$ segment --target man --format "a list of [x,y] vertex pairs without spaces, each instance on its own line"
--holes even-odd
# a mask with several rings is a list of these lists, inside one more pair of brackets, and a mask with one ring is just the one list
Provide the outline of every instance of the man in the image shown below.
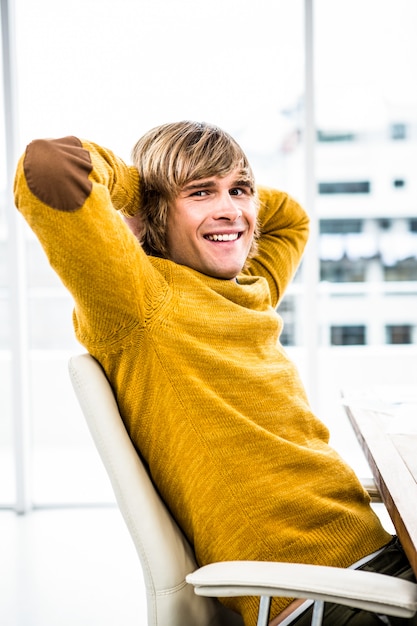
[[[386,568],[387,573],[412,577],[408,563],[369,506],[369,499],[354,474],[328,444],[328,429],[312,414],[299,375],[278,340],[283,324],[275,310],[301,259],[308,232],[308,218],[299,205],[286,194],[267,188],[256,189],[252,171],[241,148],[227,133],[207,124],[181,122],[164,125],[150,131],[134,147],[134,166],[127,166],[109,151],[73,137],[31,142],[18,166],[15,188],[16,203],[37,235],[56,271],[75,298],[74,323],[77,337],[103,367],[113,387],[125,423],[162,496],[193,545],[199,564],[223,560],[270,560],[313,563],[346,567]],[[290,599],[278,598],[273,601],[272,624],[305,623],[309,610]],[[326,624],[374,624],[376,616],[330,605]],[[224,602],[242,614],[247,626],[255,625],[259,601],[253,598],[232,598]],[[134,234],[127,228],[117,211],[121,211]]]

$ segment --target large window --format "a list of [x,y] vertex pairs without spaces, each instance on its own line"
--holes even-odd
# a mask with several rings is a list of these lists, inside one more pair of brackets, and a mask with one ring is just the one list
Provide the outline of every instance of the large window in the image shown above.
[[[321,280],[317,292],[317,385],[319,389],[321,416],[330,420],[332,435],[338,437],[341,432],[336,424],[337,405],[329,398],[338,396],[340,389],[404,386],[414,390],[417,367],[416,337],[417,301],[417,240],[411,226],[417,219],[417,186],[415,172],[417,160],[417,84],[414,78],[417,59],[417,40],[412,32],[417,22],[417,3],[404,0],[395,3],[390,0],[348,1],[315,0],[315,66],[316,142],[314,167],[317,189],[315,212],[320,224],[318,235],[318,250]],[[349,455],[348,431],[339,439],[345,456]]]
[[[187,118],[213,122],[227,129],[245,148],[259,183],[284,189],[305,205],[312,218],[312,236],[304,262],[279,309],[285,323],[282,340],[295,360],[323,420],[340,420],[339,387],[385,380],[406,384],[416,367],[417,271],[417,185],[414,166],[417,161],[417,84],[415,80],[417,4],[414,0],[345,0],[264,0],[242,3],[235,0],[212,0],[209,5],[185,0],[74,0],[67,4],[52,0],[10,0],[15,13],[17,107],[13,110],[18,131],[16,151],[20,154],[31,139],[73,134],[102,143],[129,162],[131,147],[140,135],[157,124]],[[67,360],[72,353],[83,351],[72,335],[72,300],[47,263],[40,246],[25,224],[18,220],[24,244],[18,255],[12,255],[13,234],[9,226],[15,218],[10,191],[0,176],[0,371],[1,375],[0,460],[0,504],[14,504],[14,432],[16,406],[11,391],[15,375],[12,339],[18,323],[12,297],[17,267],[24,284],[17,297],[28,336],[24,349],[27,366],[30,497],[35,504],[104,501],[111,495],[68,381]],[[304,7],[313,7],[314,55],[305,55],[310,24]],[[5,124],[0,125],[0,163],[5,160]],[[351,358],[360,349],[360,362]]]
[[[209,5],[185,0],[123,0],[75,0],[67,4],[50,0],[17,0],[12,4],[15,11],[18,107],[17,126],[19,130],[17,152],[21,153],[28,142],[37,137],[58,137],[72,134],[104,144],[129,162],[131,148],[142,133],[158,124],[187,118],[212,122],[227,129],[242,145],[250,159],[259,183],[289,189],[303,202],[303,165],[289,174],[285,165],[287,158],[282,148],[293,128],[302,126],[303,111],[293,107],[302,98],[304,86],[304,5],[302,0],[264,0],[259,3],[237,3],[233,0],[214,0]],[[24,224],[24,249],[21,261],[26,283],[20,304],[27,313],[28,340],[26,348],[29,371],[30,448],[28,461],[31,480],[31,499],[37,505],[108,500],[111,496],[72,391],[67,374],[67,357],[84,349],[72,337],[72,300],[46,261],[41,246]],[[7,253],[8,237],[2,220],[6,207],[13,214],[10,197],[0,188],[0,365],[2,385],[0,421],[0,471],[6,458],[11,461],[0,483],[0,504],[13,502],[13,448],[11,399],[8,394],[13,371],[9,330],[10,302],[7,286],[10,268]]]

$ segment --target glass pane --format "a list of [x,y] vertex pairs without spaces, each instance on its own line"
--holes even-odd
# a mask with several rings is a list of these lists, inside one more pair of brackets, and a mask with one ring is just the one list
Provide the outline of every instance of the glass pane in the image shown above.
[[[131,148],[140,135],[155,125],[181,119],[206,120],[225,128],[242,144],[252,164],[259,183],[286,189],[303,201],[303,166],[296,149],[301,145],[302,98],[304,79],[303,4],[302,0],[262,0],[256,3],[238,3],[233,0],[213,0],[209,6],[188,0],[157,0],[146,2],[104,0],[99,3],[77,0],[64,4],[51,0],[16,0],[19,79],[21,148],[35,137],[57,137],[72,134],[101,143],[129,161]],[[68,379],[66,361],[70,353],[83,351],[72,336],[71,300],[46,261],[37,241],[28,235],[27,256],[29,317],[34,455],[34,490],[36,502],[95,501],[111,497],[93,451]],[[297,341],[297,331],[291,332],[288,325],[288,341]],[[297,165],[294,169],[287,166],[290,156]]]
[[36,504],[91,503],[114,502],[114,497],[97,452],[94,447],[68,378],[68,360],[71,352],[52,350],[43,350],[32,353],[30,373],[33,428],[33,499]]
[[[315,0],[315,75],[317,119],[316,167],[317,177],[317,210],[320,221],[321,297],[320,302],[321,346],[320,353],[321,416],[332,425],[338,423],[343,413],[336,403],[341,388],[414,386],[417,367],[417,237],[413,227],[417,214],[417,185],[414,171],[417,160],[417,85],[415,79],[417,48],[414,28],[417,18],[417,5],[414,0],[333,2],[329,0]],[[347,454],[342,433],[335,428],[333,432]]]

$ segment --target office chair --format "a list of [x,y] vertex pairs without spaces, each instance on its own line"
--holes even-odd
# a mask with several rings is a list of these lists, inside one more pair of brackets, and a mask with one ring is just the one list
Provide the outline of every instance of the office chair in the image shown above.
[[417,584],[380,574],[356,570],[300,564],[243,561],[214,563],[198,568],[192,549],[161,499],[125,429],[110,385],[99,363],[89,353],[71,357],[69,364],[70,378],[93,439],[111,482],[119,508],[131,535],[141,563],[146,589],[148,626],[244,626],[241,617],[219,603],[217,598],[247,595],[261,597],[257,626],[267,626],[269,619],[269,604],[272,596],[311,598],[315,600],[312,621],[312,626],[321,626],[324,602],[330,601],[383,614],[410,617],[417,611]]

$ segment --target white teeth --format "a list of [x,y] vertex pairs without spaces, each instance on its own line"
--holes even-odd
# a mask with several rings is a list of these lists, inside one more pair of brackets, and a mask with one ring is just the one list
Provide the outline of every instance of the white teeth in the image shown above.
[[238,237],[238,233],[232,233],[234,234],[229,234],[207,235],[207,238],[211,241],[233,241],[237,239]]

